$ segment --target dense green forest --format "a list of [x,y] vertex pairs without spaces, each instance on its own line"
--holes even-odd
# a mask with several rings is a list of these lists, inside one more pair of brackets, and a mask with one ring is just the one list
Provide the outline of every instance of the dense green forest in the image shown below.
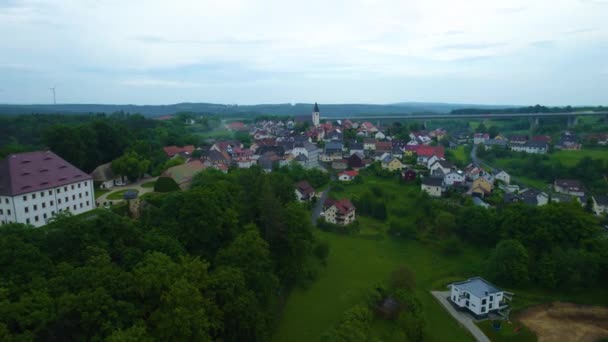
[[[77,114],[122,112],[129,113],[140,113],[145,116],[157,116],[173,114],[184,112],[191,112],[199,114],[216,114],[222,117],[254,117],[262,115],[288,115],[292,116],[309,115],[313,108],[313,103],[294,103],[243,105],[233,105],[206,103],[180,103],[168,105],[112,105],[90,104],[28,105],[16,105],[0,104],[0,114],[12,114],[10,115],[37,113],[51,114],[66,113]],[[478,105],[470,104],[426,103],[409,102],[402,103],[378,105],[374,104],[320,104],[323,116],[345,116],[365,114],[396,114],[427,113],[431,112],[438,113],[446,113],[453,109],[464,108],[476,108],[491,109],[504,108],[509,106]]]
[[148,166],[144,172],[157,173],[163,169],[163,165],[167,160],[162,150],[162,146],[173,145],[181,146],[191,144],[198,146],[203,142],[198,132],[206,132],[220,125],[219,117],[213,116],[196,117],[195,125],[184,125],[184,119],[195,117],[192,113],[180,113],[175,119],[162,121],[149,119],[137,114],[116,113],[111,115],[100,114],[92,115],[47,115],[39,114],[15,116],[0,116],[0,159],[10,153],[37,150],[46,148],[50,149],[68,161],[86,172],[90,172],[97,166],[114,160],[124,155],[128,158],[135,156],[135,160],[148,160]]
[[475,108],[455,109],[450,112],[453,114],[483,114],[487,113],[498,114],[531,113],[567,113],[581,111],[595,111],[600,112],[608,110],[608,107],[600,106],[596,106],[574,107],[570,106],[558,107],[550,107],[538,105],[533,106],[507,108],[499,109],[491,109],[493,110]]
[[291,288],[309,283],[327,255],[327,247],[314,240],[309,212],[295,201],[293,182],[287,175],[280,173],[264,174],[258,167],[226,174],[209,171],[197,175],[191,190],[155,196],[147,200],[141,219],[136,221],[101,210],[85,218],[62,216],[43,228],[35,229],[19,224],[4,225],[0,229],[0,262],[3,271],[0,275],[0,340],[7,340],[103,340],[116,341],[179,340],[266,341],[271,336],[277,303]]

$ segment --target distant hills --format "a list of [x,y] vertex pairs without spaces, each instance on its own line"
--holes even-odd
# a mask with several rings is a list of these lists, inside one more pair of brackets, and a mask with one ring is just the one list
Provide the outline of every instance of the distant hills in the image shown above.
[[[0,114],[18,115],[35,113],[42,114],[51,114],[56,113],[71,114],[105,113],[123,112],[128,113],[139,113],[145,116],[154,116],[169,115],[181,112],[210,113],[228,116],[284,115],[292,116],[307,115],[312,112],[313,103],[281,104],[237,105],[230,105],[206,103],[180,103],[168,105],[114,105],[94,104],[20,105],[0,104]],[[322,116],[351,116],[376,114],[380,115],[401,114],[446,113],[460,109],[498,109],[511,108],[515,106],[501,106],[466,104],[432,103],[403,102],[399,103],[382,105],[364,104],[319,104]]]

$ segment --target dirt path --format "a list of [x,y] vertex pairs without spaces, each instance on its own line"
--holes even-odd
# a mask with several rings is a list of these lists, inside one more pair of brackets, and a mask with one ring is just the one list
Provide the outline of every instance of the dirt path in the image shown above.
[[516,317],[538,335],[538,342],[569,341],[594,342],[602,338],[608,337],[608,308],[604,307],[588,306],[556,302],[546,305],[538,306],[528,309]]

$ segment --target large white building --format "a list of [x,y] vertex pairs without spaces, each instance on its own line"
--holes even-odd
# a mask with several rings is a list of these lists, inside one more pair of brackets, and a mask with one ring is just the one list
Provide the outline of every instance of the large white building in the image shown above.
[[0,224],[17,223],[29,224],[38,227],[45,225],[55,214],[66,210],[74,214],[80,214],[95,208],[94,190],[92,177],[50,151],[38,151],[8,155],[6,159],[0,161]]
[[506,301],[511,299],[512,294],[504,291],[498,288],[481,277],[475,277],[464,281],[450,284],[448,287],[451,291],[449,300],[458,308],[469,311],[478,317],[484,317],[491,313],[496,313],[500,314],[500,311],[508,308]]

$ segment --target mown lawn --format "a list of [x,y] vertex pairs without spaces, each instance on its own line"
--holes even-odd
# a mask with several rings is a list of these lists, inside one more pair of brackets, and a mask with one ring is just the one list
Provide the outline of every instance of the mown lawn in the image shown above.
[[148,182],[141,184],[141,187],[146,188],[153,188],[156,182],[157,181],[152,181]]
[[94,190],[95,196],[96,199],[101,196],[111,191],[109,190],[96,189]]
[[[460,279],[475,275],[483,259],[482,254],[474,250],[468,251],[457,257],[445,257],[437,250],[418,241],[394,239],[386,234],[386,223],[359,215],[360,233],[353,235],[343,235],[317,230],[315,233],[319,239],[327,241],[331,247],[327,267],[321,270],[316,281],[307,289],[299,289],[291,293],[284,308],[274,341],[318,341],[322,334],[340,320],[344,312],[362,301],[370,289],[379,284],[386,284],[390,273],[401,265],[406,265],[416,273],[417,291],[424,308],[429,341],[472,341],[472,337],[445,311],[429,293],[431,289],[445,290],[445,284],[454,279]],[[416,206],[410,197],[419,187],[412,185],[404,185],[392,180],[365,177],[363,184],[345,186],[343,191],[331,194],[337,197],[350,197],[372,186],[382,186],[389,196],[394,196],[394,200],[388,203],[388,212],[402,206]],[[372,327],[375,336],[384,342],[393,339],[396,327],[393,323],[377,319]]]

